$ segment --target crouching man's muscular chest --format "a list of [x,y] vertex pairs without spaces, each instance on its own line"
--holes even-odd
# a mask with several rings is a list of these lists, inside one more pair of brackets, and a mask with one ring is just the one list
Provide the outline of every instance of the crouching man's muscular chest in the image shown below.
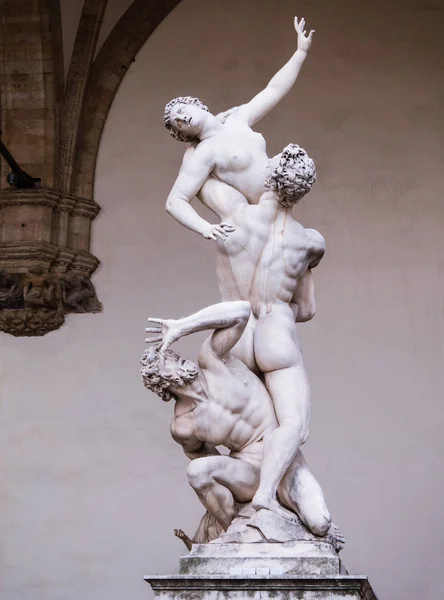
[[230,356],[225,363],[213,358],[213,364],[207,364],[203,370],[207,386],[207,397],[181,407],[181,400],[176,403],[176,415],[171,425],[171,431],[174,439],[183,445],[193,442],[196,446],[198,441],[216,446],[222,445],[233,451],[238,451],[263,437],[266,432],[276,427],[274,411],[268,394],[260,380],[236,358]]

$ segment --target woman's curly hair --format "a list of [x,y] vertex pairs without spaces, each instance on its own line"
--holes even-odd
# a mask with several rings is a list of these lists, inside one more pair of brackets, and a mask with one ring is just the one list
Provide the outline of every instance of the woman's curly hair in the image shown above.
[[[166,389],[171,385],[175,387],[182,387],[194,381],[198,376],[198,370],[196,366],[188,360],[187,367],[180,365],[180,356],[171,350],[166,350],[162,355],[154,346],[146,349],[141,358],[141,376],[145,387],[156,394],[164,401],[169,401],[175,396]],[[178,364],[174,374],[166,373],[162,366],[167,359]],[[191,363],[194,366],[190,367]]]
[[189,96],[183,97],[178,97],[172,100],[165,106],[164,121],[164,126],[168,129],[170,133],[175,139],[179,141],[191,143],[199,140],[192,136],[188,136],[178,131],[178,129],[171,124],[170,120],[170,116],[171,110],[175,105],[180,104],[195,105],[204,110],[208,112],[209,111],[208,107],[201,102],[198,98]]
[[272,173],[265,181],[265,188],[275,192],[277,195],[281,204],[286,207],[291,207],[299,201],[312,187],[316,180],[316,171],[314,162],[308,155],[304,149],[295,144],[290,144],[282,151],[279,163]]

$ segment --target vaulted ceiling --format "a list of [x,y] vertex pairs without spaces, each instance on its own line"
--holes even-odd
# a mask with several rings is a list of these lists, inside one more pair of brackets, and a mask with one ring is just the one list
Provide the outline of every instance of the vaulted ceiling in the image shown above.
[[[42,177],[42,187],[51,188],[64,195],[92,200],[95,168],[100,139],[113,98],[132,61],[150,35],[180,0],[125,0],[84,0],[68,68],[64,63],[62,30],[69,31],[62,23],[60,0],[0,0],[0,78],[2,139],[23,169],[35,177]],[[118,12],[122,6],[127,8],[111,29],[108,14]],[[2,188],[7,187],[6,178],[8,168],[2,160],[0,175]],[[69,7],[72,15],[75,3],[62,0],[63,8]],[[71,52],[65,40],[65,53]]]

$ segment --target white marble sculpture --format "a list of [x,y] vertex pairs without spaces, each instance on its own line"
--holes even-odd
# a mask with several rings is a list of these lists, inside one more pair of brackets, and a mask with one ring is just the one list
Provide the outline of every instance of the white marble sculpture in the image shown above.
[[[295,82],[312,42],[313,31],[306,35],[304,20],[295,18],[295,27],[298,37],[298,48],[290,60],[250,102],[214,117],[196,97],[178,97],[166,106],[164,123],[176,140],[189,142],[180,172],[167,200],[166,210],[183,225],[209,239],[216,240],[218,247],[217,273],[222,302],[179,321],[149,319],[158,324],[146,330],[156,335],[146,341],[159,345],[146,350],[142,369],[145,385],[165,399],[176,398],[172,434],[192,460],[188,470],[189,481],[207,509],[226,530],[235,516],[235,502],[251,502],[255,510],[265,509],[287,519],[299,518],[314,535],[325,536],[332,522],[320,487],[308,469],[300,450],[308,435],[310,408],[310,391],[295,323],[310,320],[315,314],[314,288],[312,271],[324,255],[324,239],[317,231],[305,228],[294,219],[291,209],[311,188],[316,179],[314,163],[300,146],[292,144],[271,160],[267,157],[264,137],[250,129],[288,93]],[[203,345],[197,366],[166,349],[181,336],[206,329],[215,331]],[[211,224],[201,218],[190,204],[195,195],[218,216],[219,223]],[[230,449],[230,456],[220,456],[215,448],[219,444]]]
[[[235,502],[248,503],[258,489],[265,442],[278,425],[270,396],[260,379],[241,361],[233,355],[232,350],[245,332],[251,312],[248,302],[238,301],[221,303],[206,308],[188,317],[177,320],[149,319],[154,324],[146,330],[154,335],[146,340],[161,346],[148,348],[142,360],[142,375],[145,386],[166,400],[175,399],[174,416],[171,426],[172,437],[183,447],[185,453],[191,460],[187,473],[189,482],[205,507],[227,529],[235,515]],[[282,503],[299,516],[303,523],[314,533],[321,536],[326,534],[331,524],[330,516],[320,486],[308,469],[300,450],[279,485],[279,497]],[[169,350],[170,345],[182,337],[202,330],[215,330],[204,343],[200,351],[197,365]],[[230,450],[229,456],[219,454],[216,446],[224,446]]]

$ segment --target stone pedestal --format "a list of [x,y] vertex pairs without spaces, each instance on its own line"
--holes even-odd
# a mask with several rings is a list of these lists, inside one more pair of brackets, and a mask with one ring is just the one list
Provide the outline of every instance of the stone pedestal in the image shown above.
[[154,591],[155,597],[167,600],[316,600],[377,600],[375,595],[366,577],[356,576],[314,577],[303,577],[268,575],[212,576],[201,577],[189,575],[176,575],[174,576],[154,576],[145,578]]
[[242,544],[225,543],[194,544],[192,550],[185,556],[180,559],[180,574],[197,576],[230,575],[262,575],[309,576],[334,576],[345,572],[342,567],[339,557],[330,544],[321,542],[301,541],[294,541],[285,543],[246,543]]
[[375,595],[366,577],[348,575],[342,565],[337,553],[329,543],[318,541],[294,541],[283,543],[221,543],[195,544],[190,553],[180,559],[180,571],[179,575],[148,576],[144,579],[151,585],[156,597],[166,600],[271,600],[337,600],[346,598],[350,600],[377,600]]

